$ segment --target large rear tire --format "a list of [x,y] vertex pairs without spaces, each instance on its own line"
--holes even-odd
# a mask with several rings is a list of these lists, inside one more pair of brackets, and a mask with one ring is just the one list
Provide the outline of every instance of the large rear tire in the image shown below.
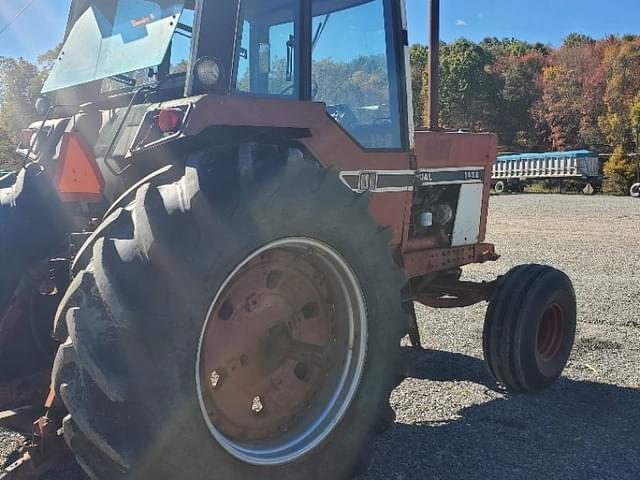
[[[406,278],[390,257],[388,232],[378,227],[369,215],[367,200],[344,187],[335,175],[296,155],[289,159],[237,164],[229,160],[189,166],[183,178],[172,185],[140,187],[133,205],[115,212],[92,241],[92,252],[81,256],[74,270],[78,272],[62,304],[56,323],[56,335],[63,341],[54,366],[54,383],[70,414],[64,421],[64,436],[84,469],[94,478],[105,479],[339,479],[348,478],[365,465],[372,439],[389,415],[389,396],[400,374],[400,339],[409,324],[401,306],[400,292]],[[334,321],[320,302],[306,301],[306,294],[333,304]],[[336,385],[347,385],[347,389],[336,388],[334,397],[326,393]],[[321,377],[313,377],[322,365],[329,366]],[[328,285],[311,288],[310,279]],[[320,355],[316,344],[325,346],[326,357]],[[311,397],[305,385],[316,385]],[[290,278],[289,288],[277,287]],[[339,339],[350,339],[345,350]]]
[[536,393],[552,385],[561,375],[570,356],[574,341],[576,328],[576,297],[571,281],[564,273],[551,267],[538,265],[523,265],[514,268],[501,279],[493,294],[486,314],[483,337],[483,347],[485,359],[494,378],[509,390],[515,392]]

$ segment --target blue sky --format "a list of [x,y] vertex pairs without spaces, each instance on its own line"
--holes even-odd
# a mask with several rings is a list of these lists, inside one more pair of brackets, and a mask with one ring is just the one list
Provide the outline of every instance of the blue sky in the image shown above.
[[[609,34],[640,33],[640,0],[442,0],[442,39],[448,42],[462,36],[478,41],[486,36],[513,37],[557,45],[569,33],[579,31],[599,38]],[[54,46],[62,37],[70,0],[34,0],[33,4],[17,22],[0,37],[0,56],[22,56],[33,59],[40,53]],[[427,11],[428,0],[407,0],[410,26],[410,36],[412,43],[426,43]],[[28,0],[0,0],[0,27],[1,29]]]

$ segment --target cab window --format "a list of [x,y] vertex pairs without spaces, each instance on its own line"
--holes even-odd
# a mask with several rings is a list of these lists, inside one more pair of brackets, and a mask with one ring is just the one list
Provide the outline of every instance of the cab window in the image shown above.
[[298,0],[278,0],[273,2],[261,0],[244,0],[241,7],[241,17],[240,48],[237,56],[236,91],[246,93],[292,97],[297,94],[297,72],[295,60],[297,46],[295,21],[298,17]]
[[360,1],[315,0],[313,4],[312,47],[312,91],[315,100],[325,102],[329,113],[356,141],[366,148],[383,149],[402,148],[401,128],[395,64],[392,35],[385,11],[384,0]]
[[[327,113],[361,146],[368,149],[403,149],[401,113],[391,0],[312,0],[312,18],[305,18],[306,28],[300,28],[300,0],[242,0],[238,45],[235,62],[235,89],[238,93],[273,96],[296,99],[301,98],[301,85],[305,86],[305,98],[310,92],[312,101],[323,102],[327,105]],[[311,53],[311,71],[299,71],[296,59],[304,50]],[[300,46],[300,31],[312,32]]]

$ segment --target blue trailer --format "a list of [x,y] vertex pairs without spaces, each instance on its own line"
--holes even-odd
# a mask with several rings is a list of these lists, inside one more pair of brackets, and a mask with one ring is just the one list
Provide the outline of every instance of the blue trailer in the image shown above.
[[585,193],[592,193],[600,186],[602,179],[599,155],[595,152],[587,150],[577,150],[564,152],[530,153],[499,156],[493,170],[492,183],[494,190],[498,193],[509,191],[522,191],[525,185],[541,180],[579,180],[585,182]]

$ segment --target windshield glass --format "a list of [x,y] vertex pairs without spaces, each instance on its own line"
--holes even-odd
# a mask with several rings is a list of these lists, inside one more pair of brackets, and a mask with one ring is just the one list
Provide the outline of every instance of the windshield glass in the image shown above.
[[179,22],[184,6],[185,1],[167,0],[154,1],[136,0],[92,0],[89,7],[76,21],[61,51],[60,56],[43,88],[44,93],[109,78],[127,82],[127,78],[119,78],[120,75],[160,65],[165,57]]

